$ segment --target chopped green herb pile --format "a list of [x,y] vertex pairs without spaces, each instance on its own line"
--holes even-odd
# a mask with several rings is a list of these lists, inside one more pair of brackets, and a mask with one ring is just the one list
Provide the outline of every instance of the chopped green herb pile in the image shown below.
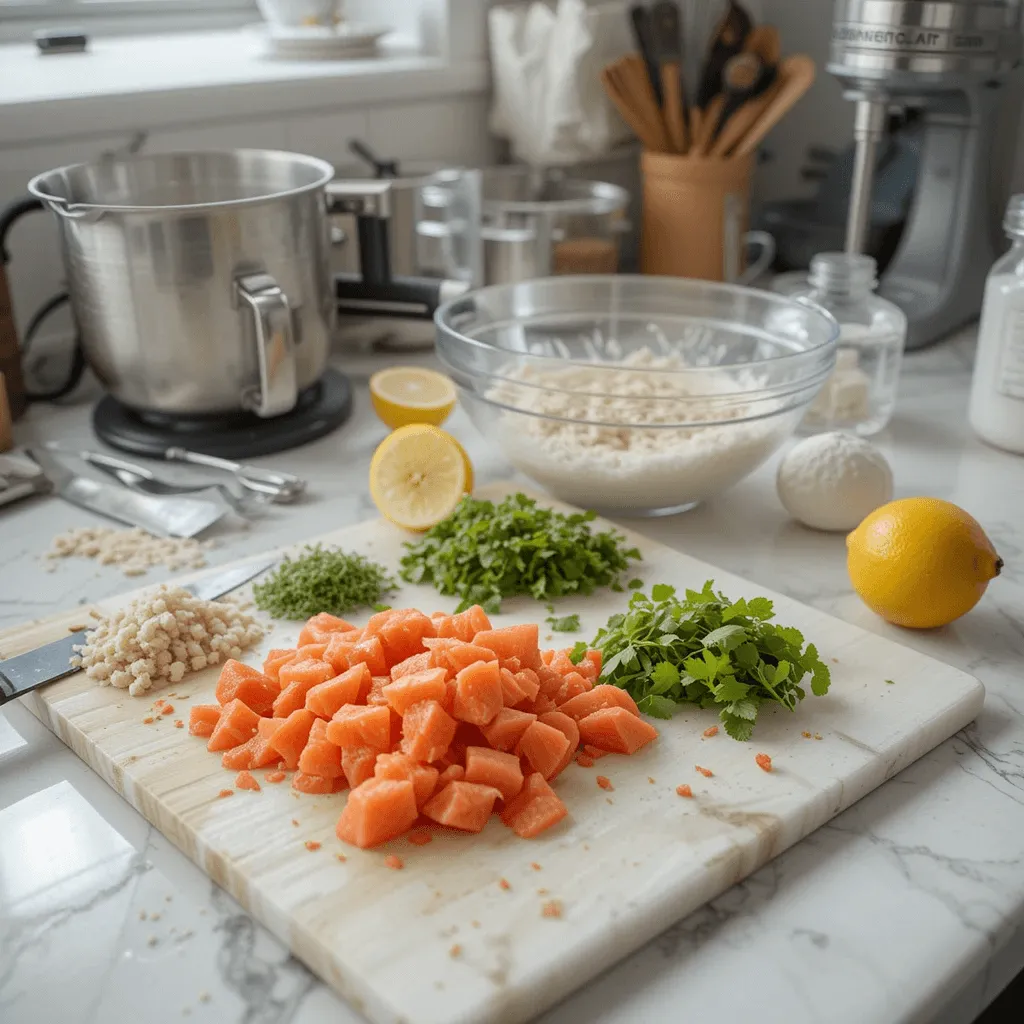
[[[774,701],[792,711],[805,695],[800,683],[809,673],[812,693],[819,696],[828,692],[831,674],[812,643],[804,647],[804,638],[797,629],[773,624],[773,602],[763,597],[733,602],[713,589],[713,581],[707,581],[701,591],[687,590],[681,601],[672,586],[654,585],[650,598],[641,592],[632,595],[628,612],[612,616],[590,645],[603,651],[601,680],[628,690],[642,712],[658,718],[669,718],[680,703],[696,704],[704,708],[717,707],[726,732],[737,741],[750,739],[761,704]],[[587,648],[578,644],[570,658]]]
[[618,578],[641,553],[635,548],[625,548],[625,537],[614,531],[594,533],[588,524],[597,517],[593,512],[565,515],[540,506],[525,495],[515,494],[498,503],[465,497],[451,516],[428,531],[421,540],[405,545],[410,549],[401,561],[401,577],[412,583],[430,583],[443,595],[461,597],[459,611],[478,603],[489,613],[498,613],[504,598],[523,594],[541,600],[591,593],[601,586],[623,589]]
[[380,606],[381,598],[397,586],[384,567],[359,555],[315,545],[306,547],[303,554],[294,559],[285,558],[276,571],[263,582],[253,585],[253,596],[258,607],[276,617],[295,620],[306,619],[325,611],[339,616],[360,606]]
[[548,616],[545,620],[553,632],[570,633],[578,632],[581,627],[579,615],[575,613],[562,617]]

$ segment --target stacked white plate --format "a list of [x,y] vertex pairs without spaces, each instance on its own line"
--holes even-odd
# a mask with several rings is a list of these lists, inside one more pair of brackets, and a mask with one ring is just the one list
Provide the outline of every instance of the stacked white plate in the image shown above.
[[305,26],[297,27],[274,25],[267,23],[251,26],[261,41],[261,52],[264,57],[288,60],[331,60],[364,58],[376,56],[378,41],[391,30],[386,27],[349,22],[342,22],[335,26]]

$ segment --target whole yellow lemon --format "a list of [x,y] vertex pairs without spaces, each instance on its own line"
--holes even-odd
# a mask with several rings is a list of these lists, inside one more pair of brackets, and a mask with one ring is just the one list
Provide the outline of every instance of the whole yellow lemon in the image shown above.
[[998,576],[1003,564],[977,520],[955,504],[936,498],[919,497],[893,501],[873,511],[847,538],[848,570],[854,589],[869,607],[888,622],[908,628],[925,629],[948,624],[970,611],[981,599],[990,581]]

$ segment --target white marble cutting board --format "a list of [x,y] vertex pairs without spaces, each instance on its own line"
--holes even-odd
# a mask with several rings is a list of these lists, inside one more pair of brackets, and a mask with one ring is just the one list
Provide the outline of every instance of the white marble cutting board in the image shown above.
[[[645,580],[699,588],[710,577],[731,597],[771,596],[780,622],[798,627],[832,663],[833,691],[825,698],[808,697],[796,714],[764,708],[751,743],[701,735],[716,720],[712,712],[689,711],[661,724],[659,740],[634,758],[608,756],[588,770],[572,764],[555,784],[571,817],[534,842],[521,840],[494,819],[480,836],[443,835],[421,848],[401,839],[377,851],[360,851],[340,844],[332,832],[345,795],[312,798],[278,785],[218,798],[233,778],[199,740],[172,725],[193,703],[211,702],[217,672],[208,671],[172,688],[176,713],[146,726],[152,700],[90,685],[78,674],[25,700],[31,710],[158,828],[288,944],[296,955],[370,1019],[381,1024],[512,1024],[527,1020],[817,828],[977,716],[984,693],[976,679],[941,663],[638,536],[634,538],[645,557],[636,574]],[[405,535],[376,520],[321,538],[396,566]],[[57,638],[84,617],[82,610],[0,634],[0,658]],[[626,595],[605,592],[584,600],[561,602],[557,613],[580,612],[585,638],[625,603]],[[394,605],[452,609],[454,602],[422,587],[405,587],[393,600]],[[517,599],[494,623],[544,619],[543,605]],[[255,663],[266,649],[292,644],[300,625],[280,623],[248,660]],[[753,761],[759,751],[771,755],[776,770],[766,775]],[[390,852],[402,857],[401,871],[383,865]],[[681,799],[674,789],[689,782],[696,798]],[[558,634],[548,644],[566,646],[579,637]],[[562,916],[544,916],[543,908],[555,900]],[[597,774],[610,778],[614,790],[598,788]],[[696,773],[696,764],[712,770],[711,779]]]

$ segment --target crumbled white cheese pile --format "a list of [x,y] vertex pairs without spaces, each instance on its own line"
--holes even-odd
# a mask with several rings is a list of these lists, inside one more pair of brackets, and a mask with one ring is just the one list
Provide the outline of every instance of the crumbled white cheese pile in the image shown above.
[[488,391],[487,398],[524,413],[506,412],[500,440],[506,455],[516,467],[566,500],[592,508],[668,509],[700,501],[735,483],[758,465],[793,431],[793,415],[774,415],[767,402],[750,403],[759,396],[760,381],[741,370],[685,374],[688,364],[676,356],[658,356],[645,346],[615,364],[565,365],[542,369],[526,366]]
[[45,555],[49,571],[54,571],[56,560],[71,557],[93,558],[103,565],[117,565],[127,577],[142,575],[154,566],[163,565],[172,570],[203,567],[207,564],[204,552],[213,546],[211,541],[203,542],[188,538],[158,538],[140,529],[78,528],[53,538],[51,550]]
[[85,670],[88,677],[100,683],[128,690],[132,696],[139,696],[163,682],[178,683],[188,672],[197,671],[230,658],[239,658],[243,651],[262,640],[264,631],[254,618],[230,603],[200,600],[183,588],[162,588],[155,593],[135,600],[128,607],[100,620],[88,634],[84,645],[76,646],[72,665]]

